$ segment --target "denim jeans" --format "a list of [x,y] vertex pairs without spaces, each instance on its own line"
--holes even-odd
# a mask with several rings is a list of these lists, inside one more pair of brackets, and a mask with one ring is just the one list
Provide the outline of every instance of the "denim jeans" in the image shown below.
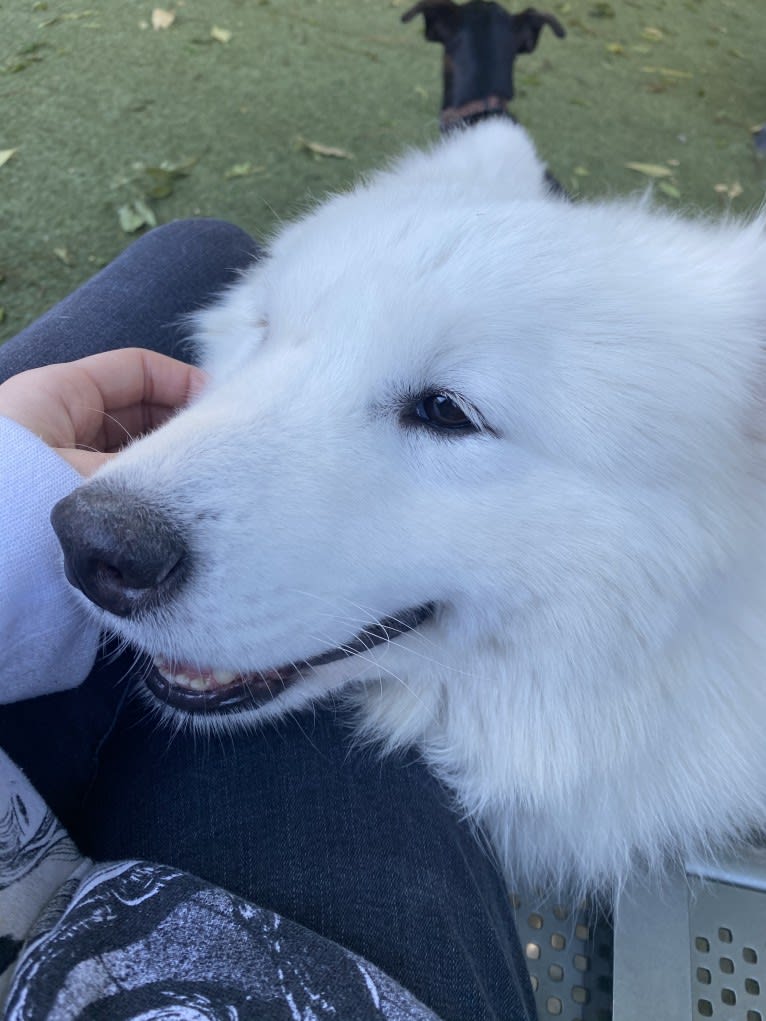
[[[532,994],[505,886],[481,833],[459,815],[448,792],[424,767],[415,751],[385,758],[354,745],[349,722],[331,702],[259,729],[202,738],[187,730],[174,734],[163,728],[133,685],[131,654],[114,655],[107,645],[88,680],[78,689],[0,708],[0,744],[22,768],[86,854],[98,860],[140,857],[183,869],[298,922],[364,956],[402,984],[446,1021],[516,1021],[535,1017]],[[24,369],[129,344],[148,347],[189,360],[183,315],[205,304],[258,256],[258,246],[240,229],[215,220],[191,220],[160,227],[138,240],[107,268],[0,349],[0,381]]]

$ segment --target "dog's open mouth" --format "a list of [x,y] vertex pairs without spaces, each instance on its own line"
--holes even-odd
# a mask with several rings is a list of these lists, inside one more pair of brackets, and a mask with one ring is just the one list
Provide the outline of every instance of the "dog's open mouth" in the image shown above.
[[161,657],[156,658],[152,669],[145,680],[146,685],[156,697],[169,706],[191,712],[223,712],[235,709],[255,708],[271,701],[295,683],[312,674],[312,669],[337,660],[357,655],[418,627],[434,614],[435,604],[429,603],[386,618],[365,628],[347,643],[308,659],[274,669],[255,671],[246,674],[228,670],[200,669],[184,664],[171,662]]

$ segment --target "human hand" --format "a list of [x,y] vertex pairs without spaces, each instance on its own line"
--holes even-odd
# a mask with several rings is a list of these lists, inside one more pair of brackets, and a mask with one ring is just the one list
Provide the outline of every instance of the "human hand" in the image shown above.
[[75,361],[29,370],[12,377],[0,386],[0,414],[15,421],[35,433],[84,476],[90,475],[130,440],[158,427],[202,389],[207,377],[202,370],[146,349],[126,348],[97,354]]

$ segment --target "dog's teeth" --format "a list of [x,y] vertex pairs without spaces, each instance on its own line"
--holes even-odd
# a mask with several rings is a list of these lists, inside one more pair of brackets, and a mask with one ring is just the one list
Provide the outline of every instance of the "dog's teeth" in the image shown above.
[[213,673],[213,677],[216,683],[221,686],[225,686],[231,684],[239,676],[236,671],[226,670],[215,670]]
[[240,678],[240,674],[235,671],[222,669],[218,670],[207,669],[201,671],[180,669],[163,657],[157,657],[155,665],[164,678],[171,684],[189,690],[202,692],[228,686]]

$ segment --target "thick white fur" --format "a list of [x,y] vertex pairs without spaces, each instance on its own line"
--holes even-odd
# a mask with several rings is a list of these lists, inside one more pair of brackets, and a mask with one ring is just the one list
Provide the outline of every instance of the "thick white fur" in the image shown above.
[[[358,705],[361,731],[390,748],[413,743],[456,793],[466,812],[486,826],[512,878],[613,890],[637,867],[658,867],[670,857],[712,852],[766,820],[766,585],[764,533],[764,338],[766,334],[766,237],[763,224],[689,222],[634,201],[567,204],[546,193],[542,165],[522,128],[500,120],[467,131],[396,165],[281,231],[265,260],[199,319],[199,334],[214,381],[196,404],[105,468],[100,481],[160,500],[190,536],[198,571],[177,602],[140,623],[111,622],[147,651],[202,665],[250,670],[299,661],[342,643],[373,620],[433,599],[441,606],[435,621],[368,654],[321,667],[260,712],[225,718],[231,723],[282,715],[344,685]],[[440,388],[460,393],[490,426],[480,434],[448,438],[399,423],[402,396]]]

